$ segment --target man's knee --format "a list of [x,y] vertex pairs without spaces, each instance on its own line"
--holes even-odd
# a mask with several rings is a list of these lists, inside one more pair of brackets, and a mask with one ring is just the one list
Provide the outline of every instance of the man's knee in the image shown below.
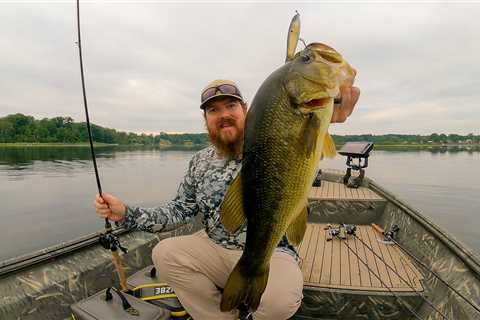
[[173,253],[175,252],[175,243],[174,238],[169,238],[162,240],[153,248],[152,253],[152,259],[155,266],[157,270],[157,274],[163,278],[168,276],[170,267],[175,257]]
[[291,257],[284,254],[277,254],[271,262],[269,282],[265,291],[262,297],[260,307],[258,311],[255,315],[254,319],[288,319],[293,316],[300,306],[303,296],[303,275],[296,261]]
[[261,305],[261,310],[259,310],[259,314],[253,319],[288,319],[294,315],[299,308],[301,304],[302,298],[302,290],[296,290],[292,291],[287,289],[285,292],[277,291],[276,294],[271,294],[262,296]]
[[[278,279],[276,283],[272,283],[270,290],[266,291],[265,292],[262,297],[259,311],[255,319],[290,319],[300,307],[303,296],[303,278],[298,281],[289,281],[285,282]],[[291,278],[296,278],[294,274]]]

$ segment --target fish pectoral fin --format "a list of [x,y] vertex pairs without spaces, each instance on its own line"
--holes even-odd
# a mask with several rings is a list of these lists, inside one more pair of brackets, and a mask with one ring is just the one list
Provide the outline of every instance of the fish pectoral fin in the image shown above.
[[303,239],[307,226],[308,212],[308,208],[306,205],[295,219],[292,224],[288,227],[286,234],[288,239],[290,243],[296,246],[300,244],[300,243]]
[[227,191],[223,200],[220,210],[220,220],[221,222],[227,230],[233,233],[235,232],[242,226],[246,219],[243,206],[243,199],[242,184],[241,173],[239,173],[232,183]]
[[318,129],[320,128],[321,122],[317,114],[312,113],[309,118],[305,125],[303,136],[303,142],[305,146],[306,150],[306,156],[309,158],[314,156],[316,149],[317,145],[318,133]]
[[336,153],[336,149],[334,140],[328,132],[326,132],[324,139],[322,154],[322,157],[332,158],[335,157]]

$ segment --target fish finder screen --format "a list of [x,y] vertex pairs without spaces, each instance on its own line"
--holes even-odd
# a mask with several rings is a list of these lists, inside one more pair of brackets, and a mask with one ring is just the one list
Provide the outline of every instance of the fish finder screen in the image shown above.
[[369,142],[347,142],[339,151],[339,153],[346,156],[350,155],[351,156],[367,156],[369,152],[373,149],[373,143]]

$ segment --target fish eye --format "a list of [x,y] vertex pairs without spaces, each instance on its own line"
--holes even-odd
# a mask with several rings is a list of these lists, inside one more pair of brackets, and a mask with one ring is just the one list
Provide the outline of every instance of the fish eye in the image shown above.
[[313,61],[313,57],[312,59],[311,55],[307,54],[302,54],[301,56],[302,62],[306,63],[307,64],[312,62]]

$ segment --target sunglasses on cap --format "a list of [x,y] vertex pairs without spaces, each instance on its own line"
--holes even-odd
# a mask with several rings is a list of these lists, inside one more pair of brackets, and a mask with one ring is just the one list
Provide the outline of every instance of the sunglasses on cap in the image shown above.
[[227,94],[231,95],[236,96],[242,100],[243,100],[242,96],[240,92],[236,86],[229,84],[221,84],[221,85],[209,88],[204,91],[201,96],[201,103],[202,103],[211,98],[215,96],[220,92],[220,94]]

